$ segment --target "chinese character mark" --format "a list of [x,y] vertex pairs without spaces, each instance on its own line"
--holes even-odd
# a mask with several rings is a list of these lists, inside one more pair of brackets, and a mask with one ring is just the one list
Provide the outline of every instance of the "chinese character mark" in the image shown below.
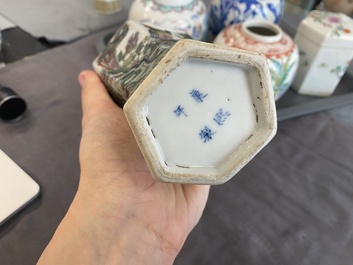
[[179,117],[183,114],[186,118],[187,116],[187,115],[184,111],[184,107],[183,107],[180,105],[178,105],[176,109],[175,108],[174,112],[178,118]]
[[203,99],[209,95],[207,94],[202,93],[198,90],[194,89],[190,92],[190,94],[194,100],[198,103],[204,102],[203,101]]
[[204,143],[209,141],[212,140],[212,136],[216,133],[214,132],[212,132],[212,130],[206,126],[200,131],[199,135],[201,139]]
[[219,125],[220,125],[220,126],[224,124],[225,120],[230,116],[230,113],[228,111],[224,112],[222,108],[217,112],[217,113],[214,118],[213,120]]

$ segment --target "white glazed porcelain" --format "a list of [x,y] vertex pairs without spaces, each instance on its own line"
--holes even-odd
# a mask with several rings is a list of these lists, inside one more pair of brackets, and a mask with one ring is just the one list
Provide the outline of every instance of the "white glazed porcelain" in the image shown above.
[[130,7],[129,15],[129,19],[139,21],[156,27],[174,31],[181,31],[187,34],[197,40],[203,40],[206,38],[208,26],[208,13],[205,4],[200,0],[179,0],[175,1],[169,0],[135,0]]
[[253,20],[235,25],[228,26],[218,34],[214,41],[214,43],[256,52],[263,54],[267,57],[270,69],[273,85],[275,100],[278,100],[289,88],[292,83],[297,71],[299,59],[298,50],[296,44],[287,34],[283,32],[281,28],[275,24],[267,21],[259,20]]
[[300,63],[297,75],[293,83],[293,87],[299,94],[317,96],[331,96],[339,82],[352,60],[353,54],[353,20],[349,17],[343,14],[323,11],[313,11],[300,23],[294,40],[298,45],[300,52]]
[[154,178],[161,181],[177,183],[210,184],[222,184],[232,177],[246,164],[272,139],[276,131],[276,114],[268,65],[265,57],[253,53],[191,40],[184,39],[177,42],[146,78],[124,106],[124,111],[134,135],[151,171]]
[[279,23],[281,19],[283,11],[284,0],[226,0],[228,1],[220,0],[210,0],[209,10],[209,26],[211,33],[215,36],[222,30],[226,27],[232,24],[237,24],[242,23],[249,20],[256,19],[266,20],[275,23]]
[[[128,20],[115,35],[105,51],[97,57],[93,64],[95,69],[116,101],[127,99],[123,109],[132,131],[154,178],[161,181],[177,183],[222,184],[232,177],[268,143],[276,133],[276,113],[271,80],[267,60],[264,56],[246,51],[193,40],[172,38],[172,32],[160,31]],[[131,60],[136,53],[137,59]],[[146,54],[137,52],[145,50]]]

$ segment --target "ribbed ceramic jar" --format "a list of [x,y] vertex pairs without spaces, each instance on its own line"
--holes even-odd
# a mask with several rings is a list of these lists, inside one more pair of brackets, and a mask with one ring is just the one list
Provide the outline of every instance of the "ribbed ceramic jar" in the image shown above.
[[206,37],[208,29],[208,11],[202,0],[179,0],[175,1],[171,0],[135,0],[130,7],[129,15],[129,19],[139,21],[143,23],[147,23],[157,27],[175,31],[180,31],[187,34],[194,39],[199,40],[204,40]]
[[277,24],[280,22],[283,12],[284,0],[211,0],[209,8],[209,16],[210,14],[209,24],[210,32],[215,36],[224,28],[232,24],[236,24],[244,22],[248,20],[255,19],[260,19],[269,21]]
[[228,26],[220,32],[214,41],[214,43],[247,50],[263,54],[267,57],[270,68],[274,92],[275,100],[278,100],[289,88],[292,83],[297,71],[299,60],[298,50],[297,46],[290,36],[283,32],[281,28],[275,24],[267,21],[257,20],[253,20],[235,25]]

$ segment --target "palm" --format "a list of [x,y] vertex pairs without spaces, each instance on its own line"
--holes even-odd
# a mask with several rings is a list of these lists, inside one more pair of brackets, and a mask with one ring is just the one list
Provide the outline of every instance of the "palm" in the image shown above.
[[[121,109],[116,106],[98,80],[94,80],[97,90],[83,91],[83,133],[80,152],[82,178],[80,182],[80,186],[102,191],[97,194],[103,194],[103,199],[114,205],[114,200],[124,200],[125,206],[139,223],[164,242],[167,242],[166,248],[180,249],[187,235],[196,224],[202,213],[207,199],[209,187],[205,186],[171,184],[154,181],[142,156]],[[99,182],[94,178],[100,176]]]

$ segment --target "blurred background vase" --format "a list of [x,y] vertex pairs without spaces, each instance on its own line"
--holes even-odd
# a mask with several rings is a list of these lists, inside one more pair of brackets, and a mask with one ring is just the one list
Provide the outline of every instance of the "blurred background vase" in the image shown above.
[[196,40],[205,40],[208,29],[208,12],[206,6],[203,1],[199,0],[135,0],[130,7],[129,19],[138,21],[149,24],[155,27],[176,31],[180,31],[187,34],[192,38]]
[[353,0],[324,0],[324,6],[326,10],[334,12],[338,12],[346,14],[352,16],[353,14]]
[[284,0],[211,0],[209,6],[209,11],[210,17],[209,22],[210,32],[215,36],[224,28],[232,24],[237,24],[252,19],[261,19],[266,20],[272,22],[276,24],[280,22],[283,12]]
[[295,14],[303,17],[313,9],[314,7],[318,2],[317,0],[285,0],[284,5],[284,14]]
[[291,37],[285,33],[283,31],[279,26],[271,22],[263,20],[251,20],[235,25],[231,25],[222,30],[217,36],[214,41],[215,44],[225,45],[233,47],[260,53],[266,56],[269,63],[275,100],[277,100],[288,90],[292,83],[296,74],[299,62],[299,55],[297,46]]

